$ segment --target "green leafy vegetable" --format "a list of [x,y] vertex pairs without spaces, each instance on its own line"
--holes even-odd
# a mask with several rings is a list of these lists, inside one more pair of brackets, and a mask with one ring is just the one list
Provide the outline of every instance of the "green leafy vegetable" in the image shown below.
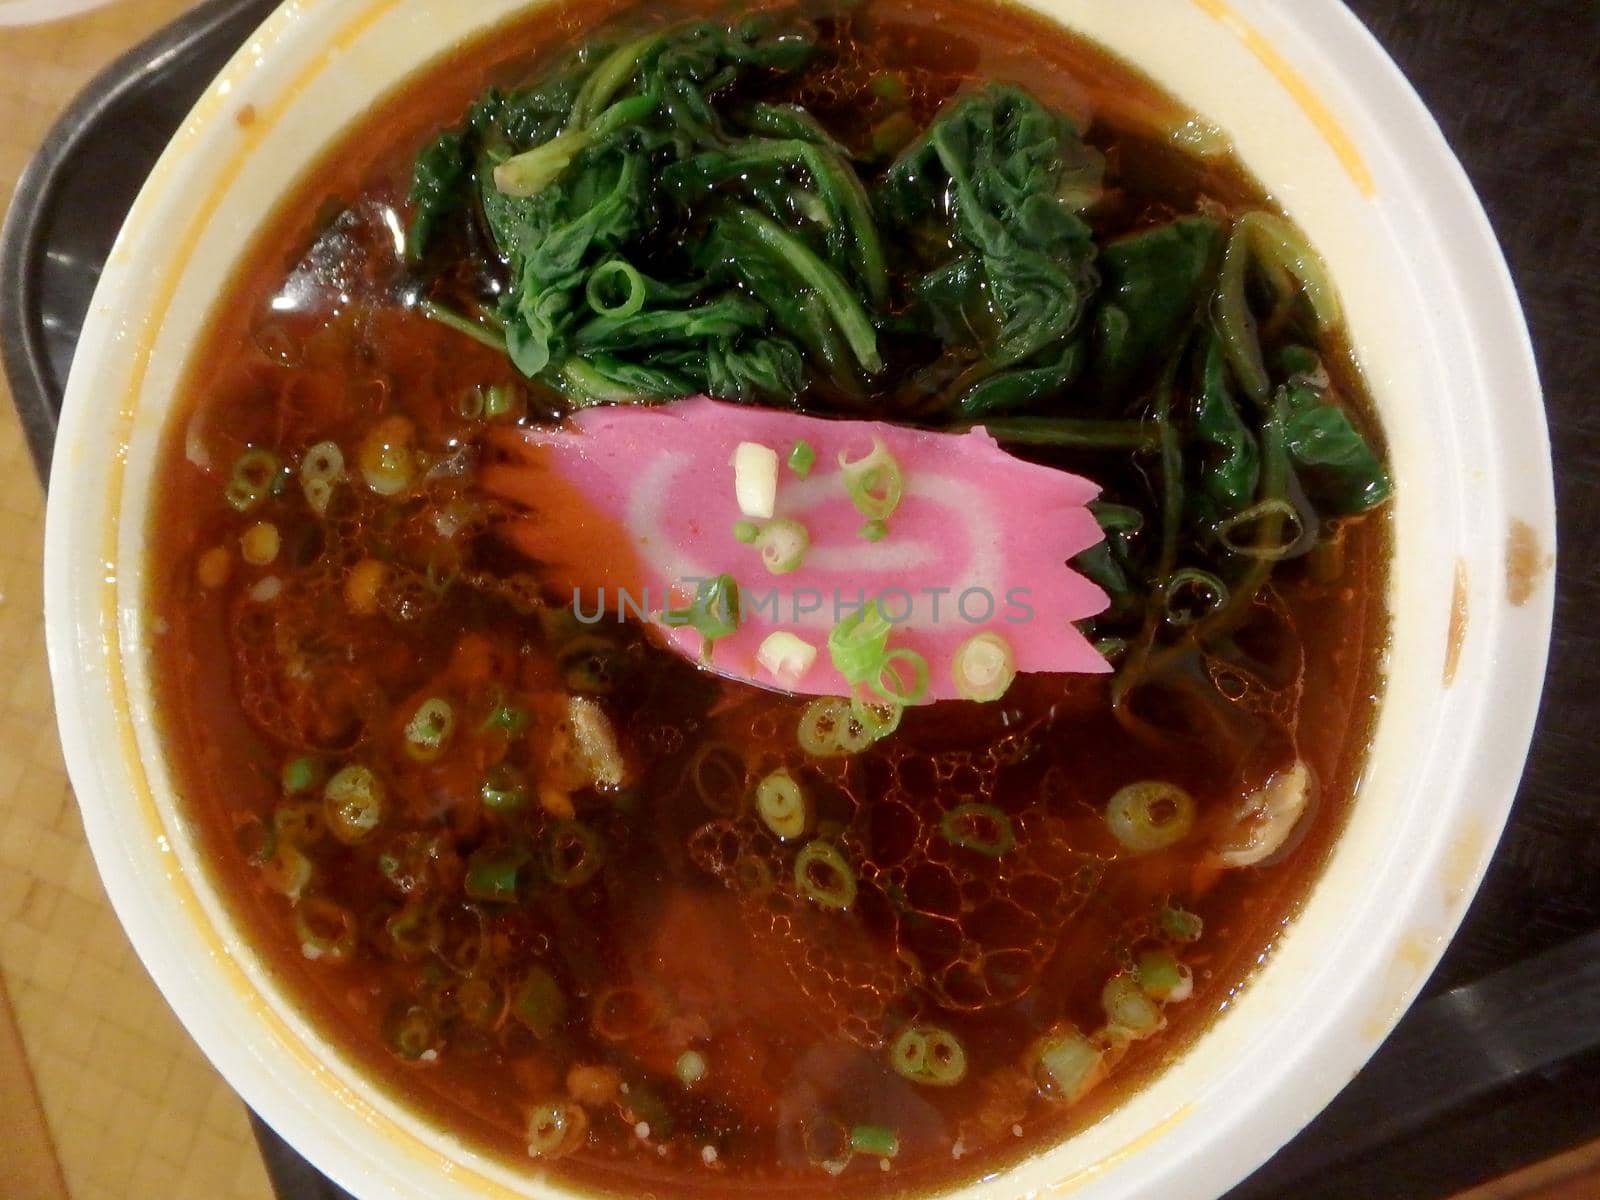
[[[644,402],[702,392],[740,402],[829,407],[956,430],[982,426],[1003,443],[1091,476],[1106,488],[1093,510],[1106,536],[1074,564],[1109,593],[1110,608],[1082,628],[1119,666],[1112,697],[1127,721],[1134,691],[1154,679],[1181,690],[1215,684],[1245,652],[1244,628],[1269,605],[1274,574],[1338,534],[1327,522],[1380,507],[1393,489],[1381,455],[1316,351],[1342,318],[1329,275],[1302,234],[1281,215],[1198,203],[1187,216],[1132,189],[1105,190],[1106,161],[1075,122],[1016,85],[992,83],[958,93],[925,122],[906,79],[889,71],[872,78],[858,120],[835,130],[792,101],[835,61],[808,20],[767,14],[732,23],[699,20],[583,48],[521,90],[490,90],[416,159],[408,245],[423,314],[506,354],[523,374],[560,394],[565,406]],[[857,695],[808,707],[797,736],[815,754],[849,753],[871,743],[927,690],[928,663],[890,644],[880,613],[865,612],[834,629],[829,651]],[[891,536],[899,468],[869,458],[841,464],[867,540]],[[738,586],[725,575],[667,618],[699,629],[709,645],[738,626]],[[774,571],[798,564],[804,533],[779,523],[734,528]],[[233,487],[243,507],[276,495],[266,467]],[[787,460],[804,479],[816,455],[802,442]]]
[[[660,260],[662,246],[690,245],[700,193],[668,170],[699,162],[708,188],[717,182],[710,163],[769,157],[777,170],[809,174],[825,209],[839,215],[838,231],[817,238],[854,262],[868,285],[881,287],[883,268],[859,179],[831,146],[798,140],[742,143],[728,135],[725,109],[746,79],[794,71],[811,56],[811,30],[754,18],[734,25],[696,22],[638,37],[615,48],[588,48],[529,90],[481,98],[460,128],[446,132],[419,157],[414,175],[409,245],[412,261],[423,262],[451,218],[481,220],[508,279],[497,310],[507,352],[520,371],[585,404],[707,391],[733,400],[794,395],[805,383],[796,321],[775,321],[765,305],[734,290],[742,282],[718,255],[701,255],[698,267],[677,254],[669,282],[650,279],[635,263]],[[767,213],[735,220],[803,285],[824,292],[830,314],[848,310],[844,334],[864,366],[876,364],[872,324],[859,300],[803,238],[759,226]]]
[[1283,423],[1286,448],[1302,486],[1321,509],[1332,515],[1349,515],[1364,512],[1385,502],[1393,490],[1385,467],[1343,410],[1333,402],[1329,393],[1304,382],[1295,382],[1280,389],[1277,402]]
[[1205,215],[1182,218],[1107,242],[1099,252],[1103,286],[1101,305],[1095,317],[1096,347],[1094,369],[1103,387],[1125,387],[1141,368],[1162,360],[1187,327],[1203,292],[1212,285],[1222,233],[1216,220]]
[[1256,495],[1260,476],[1260,454],[1254,434],[1241,416],[1231,393],[1222,341],[1214,335],[1208,338],[1202,369],[1201,383],[1193,425],[1195,438],[1200,444],[1199,496],[1195,503],[1201,507],[1201,524],[1207,524],[1245,508]]
[[[947,347],[961,348],[974,360],[951,389],[969,414],[1011,409],[1042,399],[1071,382],[1079,357],[1063,344],[1075,333],[1097,282],[1094,241],[1074,199],[1063,197],[1063,182],[1084,174],[1098,178],[1099,158],[1066,116],[1047,109],[1022,88],[994,84],[951,103],[889,169],[877,200],[886,223],[906,235],[925,269],[913,287],[934,330]],[[975,387],[1001,373],[1023,373],[1013,390],[973,394]]]

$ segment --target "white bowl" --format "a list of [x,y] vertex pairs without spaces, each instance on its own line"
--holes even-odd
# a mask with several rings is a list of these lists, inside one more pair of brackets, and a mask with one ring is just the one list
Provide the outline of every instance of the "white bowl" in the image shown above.
[[[1387,690],[1354,812],[1313,892],[1255,979],[1180,1060],[1088,1131],[962,1193],[969,1196],[1212,1197],[1243,1177],[1304,1125],[1361,1066],[1414,997],[1462,916],[1506,818],[1533,724],[1549,635],[1554,521],[1549,449],[1530,346],[1504,262],[1466,178],[1414,93],[1360,24],[1336,0],[1138,0],[1033,0],[1034,6],[1113,49],[1231,134],[1243,158],[1319,246],[1343,295],[1353,339],[1390,437],[1397,487]],[[527,4],[525,0],[346,0],[338,4],[285,3],[202,97],[145,186],[109,259],[83,333],[55,453],[45,552],[48,641],[66,757],[109,896],[148,968],[193,1036],[246,1101],[325,1172],[360,1197],[559,1196],[564,1189],[476,1153],[367,1082],[347,1057],[301,1020],[211,887],[152,726],[143,563],[157,439],[210,304],[275,200],[368,105],[449,47]]]

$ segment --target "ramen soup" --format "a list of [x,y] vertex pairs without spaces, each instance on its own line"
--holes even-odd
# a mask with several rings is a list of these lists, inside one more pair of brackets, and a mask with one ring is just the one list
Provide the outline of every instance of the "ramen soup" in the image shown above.
[[[1093,1120],[1182,1052],[1271,949],[1342,825],[1367,740],[1384,637],[1387,475],[1381,438],[1344,339],[1338,298],[1313,251],[1233,158],[1224,136],[1102,51],[1033,16],[968,0],[869,0],[831,8],[542,6],[410,81],[295,186],[217,304],[165,445],[153,530],[153,644],[165,741],[217,883],[289,996],[343,1053],[432,1120],[527,1171],[610,1194],[924,1194],[996,1171]],[[711,569],[693,588],[613,609],[660,549],[647,530],[680,531]],[[895,597],[948,550],[961,611],[939,628],[901,621]],[[860,583],[864,602],[776,616],[763,593],[811,570]]]

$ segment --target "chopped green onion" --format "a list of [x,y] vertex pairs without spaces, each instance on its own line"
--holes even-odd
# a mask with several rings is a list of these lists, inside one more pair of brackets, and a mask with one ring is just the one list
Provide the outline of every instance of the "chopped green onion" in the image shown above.
[[470,899],[488,902],[511,902],[517,898],[518,877],[528,855],[523,851],[512,849],[492,849],[480,848],[469,857],[464,884],[465,893]]
[[578,821],[566,820],[556,824],[547,836],[545,844],[545,866],[550,879],[559,886],[566,888],[577,888],[588,882],[600,870],[604,860],[604,849],[598,835]]
[[799,785],[785,769],[780,768],[767,775],[758,783],[756,791],[756,808],[761,821],[774,836],[786,840],[798,838],[806,832],[810,816],[807,798]]
[[614,689],[621,664],[619,648],[612,642],[600,637],[580,637],[565,645],[557,655],[557,664],[562,672],[563,681],[569,691],[587,695],[607,695]]
[[527,710],[517,706],[501,703],[492,708],[481,726],[481,731],[500,730],[506,733],[509,738],[516,738],[526,732],[531,723],[531,715]]
[[408,490],[413,484],[417,466],[411,443],[415,434],[413,424],[405,417],[390,417],[379,421],[368,431],[356,450],[356,460],[363,482],[372,493],[386,497],[396,496]]
[[[1252,505],[1217,524],[1213,530],[1215,537],[1230,552],[1246,557],[1268,561],[1277,561],[1289,556],[1305,538],[1305,525],[1298,508],[1283,498],[1270,498]],[[1247,531],[1259,524],[1268,529],[1278,529],[1286,519],[1291,527],[1287,534],[1279,532],[1276,540],[1261,544],[1239,539],[1239,530]]]
[[863,524],[858,531],[858,535],[867,541],[873,543],[883,540],[888,534],[889,530],[885,521],[878,519],[874,519]]
[[1128,849],[1141,854],[1165,849],[1184,839],[1193,828],[1196,814],[1195,802],[1188,792],[1174,784],[1162,781],[1142,781],[1124,787],[1114,794],[1107,807],[1106,820],[1112,834]]
[[854,722],[859,725],[864,736],[874,742],[898,730],[904,711],[904,706],[893,702],[864,700],[854,696],[850,703],[850,715]]
[[795,475],[802,480],[806,479],[814,466],[817,457],[815,450],[810,443],[804,440],[798,440],[791,449],[787,459],[788,465]]
[[1158,924],[1164,934],[1180,942],[1191,943],[1199,940],[1203,932],[1203,923],[1200,916],[1170,904],[1163,907],[1158,917]]
[[792,572],[802,565],[810,544],[809,534],[804,525],[792,519],[784,518],[769,522],[760,532],[755,542],[762,555],[763,564],[771,574],[784,574]]
[[454,708],[446,699],[431,696],[420,703],[404,727],[405,749],[413,760],[424,763],[434,761],[443,751],[454,731],[456,722]]
[[287,802],[279,806],[273,813],[273,829],[279,839],[303,848],[309,847],[321,841],[327,831],[327,822],[323,808],[313,800]]
[[774,516],[778,475],[778,463],[776,450],[756,442],[742,442],[737,445],[732,459],[736,500],[741,514],[749,518],[769,520]]
[[530,1114],[528,1126],[528,1153],[530,1157],[547,1160],[560,1158],[579,1148],[587,1141],[589,1124],[586,1111],[576,1103],[565,1101],[552,1101],[536,1107]]
[[1176,628],[1185,628],[1196,624],[1206,616],[1224,607],[1227,603],[1230,593],[1226,584],[1213,573],[1195,568],[1182,568],[1168,577],[1163,598],[1166,624]]
[[901,706],[916,704],[927,694],[929,671],[925,658],[917,652],[903,648],[890,651],[886,646],[892,627],[874,600],[840,622],[830,633],[828,644],[833,665],[852,686],[865,685],[884,701]]
[[809,703],[802,714],[797,733],[799,744],[809,754],[819,757],[838,757],[859,752],[872,745],[876,738],[869,733],[865,725],[855,717],[850,702],[835,697],[823,697]]
[[[624,259],[611,259],[594,269],[589,278],[585,291],[586,299],[591,309],[602,318],[623,319],[635,316],[644,308],[648,295],[648,288],[641,273]],[[608,298],[608,293],[621,296],[614,302]]]
[[1106,1071],[1104,1052],[1076,1030],[1051,1036],[1040,1048],[1035,1067],[1035,1078],[1042,1094],[1074,1104],[1104,1078]]
[[959,1083],[966,1075],[967,1059],[963,1046],[953,1033],[935,1026],[915,1025],[906,1028],[897,1036],[889,1051],[889,1063],[899,1074],[913,1082],[930,1086],[948,1087]]
[[686,1050],[678,1058],[675,1065],[675,1072],[680,1082],[686,1087],[692,1087],[701,1081],[707,1073],[707,1063],[703,1055],[693,1050]]
[[294,907],[293,915],[295,930],[304,956],[311,960],[343,963],[350,958],[356,948],[357,926],[354,915],[341,905],[321,897],[308,897],[300,900]]
[[527,776],[519,768],[507,763],[501,763],[490,769],[480,788],[480,797],[485,807],[496,812],[513,812],[525,807],[531,794]]
[[869,519],[887,520],[899,506],[903,492],[903,481],[899,466],[879,437],[874,436],[872,449],[859,459],[849,460],[843,451],[838,456],[846,491],[856,508]]
[[483,416],[487,421],[514,419],[519,416],[522,407],[519,392],[511,385],[503,383],[492,385],[485,390],[483,401]]
[[[869,682],[878,695],[888,702],[902,706],[916,705],[925,697],[929,688],[930,674],[926,659],[918,652],[904,648],[898,648],[887,653],[881,662],[875,675]],[[909,677],[902,673],[902,668],[899,664],[904,664],[903,670],[909,673]]]
[[436,1053],[438,1046],[438,1032],[435,1018],[421,1005],[412,1003],[401,1006],[391,1013],[385,1024],[386,1039],[392,1051],[404,1060],[417,1061],[432,1053]]
[[371,769],[362,765],[350,765],[341,769],[326,784],[323,792],[324,808],[328,826],[338,840],[347,844],[355,844],[364,840],[376,830],[383,817],[385,790],[381,781]]
[[749,521],[742,520],[735,523],[732,530],[733,536],[739,543],[748,545],[756,542],[760,534],[760,530],[757,525]]
[[852,685],[865,682],[880,668],[887,653],[887,642],[893,626],[882,614],[874,600],[839,622],[829,634],[828,647],[834,666]]
[[303,756],[285,763],[281,773],[281,784],[284,794],[296,795],[312,790],[317,784],[321,768],[317,760],[309,756]]
[[880,1126],[864,1124],[855,1126],[851,1131],[850,1138],[851,1148],[854,1152],[882,1159],[891,1159],[897,1156],[899,1149],[898,1137],[893,1130]]
[[941,835],[952,844],[991,858],[1001,857],[1015,847],[1016,839],[1013,825],[1009,816],[993,805],[977,803],[964,803],[945,813],[939,825]]
[[435,907],[430,903],[413,899],[385,921],[385,931],[397,955],[404,961],[415,961],[432,952],[438,944],[439,927]]
[[262,868],[262,874],[268,886],[293,902],[297,901],[312,877],[313,867],[310,859],[293,843],[279,838],[273,855]]
[[741,620],[738,583],[731,574],[723,574],[709,581],[702,582],[690,604],[684,608],[667,610],[663,615],[664,623],[676,627],[689,626],[701,633],[705,640],[704,656],[709,658],[714,641],[736,632]]
[[264,449],[252,448],[242,453],[233,465],[225,493],[228,504],[238,512],[247,512],[254,508],[272,492],[279,479],[281,464],[278,456]]
[[708,810],[722,816],[733,816],[744,799],[748,780],[748,773],[740,751],[729,744],[716,741],[704,741],[695,750],[686,773],[699,799]]
[[325,441],[308,448],[302,460],[300,474],[302,489],[308,504],[318,515],[324,514],[330,504],[335,486],[344,476],[345,464],[342,452],[335,442]]
[[568,1007],[566,995],[554,978],[545,968],[536,965],[530,968],[512,999],[512,1011],[514,1016],[538,1038],[547,1038],[567,1019]]
[[838,911],[850,909],[856,898],[857,886],[855,874],[842,853],[829,842],[820,839],[809,843],[797,855],[794,868],[794,880],[797,887],[808,897],[822,907]]
[[904,102],[908,96],[907,84],[900,75],[888,72],[882,72],[873,76],[869,82],[869,89],[875,97],[897,103]]
[[1137,1040],[1151,1036],[1164,1026],[1165,1021],[1160,1009],[1152,999],[1143,992],[1133,975],[1124,973],[1109,979],[1102,992],[1102,1003],[1112,1035]]
[[481,386],[468,389],[461,393],[457,403],[457,412],[465,421],[476,421],[482,418],[484,411],[484,390]]
[[811,668],[818,654],[817,647],[794,633],[779,630],[769,634],[762,642],[757,651],[757,662],[782,683],[795,683]]
[[1163,1002],[1180,1002],[1187,999],[1193,992],[1193,976],[1189,968],[1178,961],[1169,950],[1159,949],[1142,952],[1138,959],[1135,976],[1140,987],[1151,998]]
[[965,699],[983,702],[991,702],[1000,699],[1014,681],[1017,671],[1013,649],[1003,637],[993,632],[983,632],[969,639],[958,648],[952,663],[952,674],[958,693]]
[[601,991],[593,1000],[591,1022],[595,1033],[609,1041],[622,1042],[654,1029],[662,1018],[662,1006],[659,997],[654,993],[636,986],[616,986]]
[[832,1175],[839,1175],[848,1167],[851,1155],[850,1132],[836,1117],[823,1113],[805,1124],[802,1133],[803,1146],[807,1159]]

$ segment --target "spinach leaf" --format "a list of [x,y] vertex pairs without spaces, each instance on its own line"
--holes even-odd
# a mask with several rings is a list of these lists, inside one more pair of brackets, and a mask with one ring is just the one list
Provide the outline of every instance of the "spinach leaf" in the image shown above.
[[1302,486],[1321,511],[1334,515],[1351,515],[1365,512],[1385,502],[1393,492],[1388,471],[1329,391],[1298,380],[1278,389],[1278,406],[1283,422],[1285,445]]
[[1104,391],[1124,389],[1142,370],[1148,372],[1164,361],[1214,279],[1222,234],[1220,224],[1209,216],[1185,217],[1107,242],[1101,249],[1102,298],[1095,319],[1095,349],[1093,371]]
[[419,262],[439,223],[460,203],[461,187],[468,174],[462,133],[447,130],[421,152],[415,163],[409,198],[413,210],[407,236],[407,256],[414,262]]
[[973,384],[960,401],[960,413],[969,418],[1006,414],[1037,408],[1040,402],[1061,394],[1078,378],[1085,355],[1083,344],[1079,341],[1065,342],[1052,359],[1046,351],[1028,364],[993,374]]
[[1022,88],[995,84],[951,102],[889,168],[876,198],[884,222],[905,237],[924,269],[914,285],[915,295],[945,347],[967,348],[983,359],[987,370],[965,377],[970,389],[987,376],[1025,365],[1045,372],[1019,384],[1011,399],[1022,404],[1066,385],[1071,376],[1063,344],[1074,335],[1097,281],[1092,233],[1079,214],[1085,173],[1099,178],[1099,155],[1083,143],[1070,119],[1049,110]]
[[[749,188],[757,182],[757,198],[768,215],[791,224],[809,221],[819,227],[830,260],[841,272],[848,272],[874,306],[881,306],[887,298],[888,278],[884,255],[865,189],[842,153],[832,146],[801,138],[777,138],[743,141],[672,164],[663,172],[663,183],[681,204],[691,205],[708,197],[733,180]],[[809,186],[803,189],[789,177],[801,173]]]
[[1196,527],[1208,528],[1221,518],[1230,516],[1248,506],[1256,496],[1260,475],[1260,453],[1254,433],[1244,421],[1230,389],[1226,355],[1220,338],[1213,332],[1206,338],[1199,393],[1193,421],[1193,436],[1200,445]]
[[[584,51],[528,90],[483,96],[460,128],[447,133],[417,161],[411,253],[419,261],[443,221],[480,221],[501,259],[508,283],[501,291],[497,314],[508,353],[519,370],[582,402],[707,390],[733,400],[792,394],[805,384],[799,353],[788,339],[800,324],[776,319],[764,304],[741,291],[739,275],[717,263],[694,264],[689,248],[702,229],[695,212],[727,179],[755,160],[773,165],[780,196],[808,189],[827,220],[815,239],[870,292],[883,293],[885,270],[864,192],[850,165],[824,140],[732,138],[722,110],[752,74],[792,71],[808,61],[815,37],[810,27],[757,18],[729,25],[701,20]],[[838,274],[795,234],[772,249],[754,215],[752,237],[787,267],[787,290],[800,283],[828,300],[822,310],[845,319],[837,329],[865,369],[880,367],[870,316]],[[628,302],[609,306],[594,286],[604,268],[628,280]],[[665,252],[666,278],[648,279],[629,260],[659,262]]]
[[1091,501],[1089,507],[1105,535],[1105,539],[1074,557],[1073,566],[1105,590],[1110,600],[1109,610],[1099,619],[1115,621],[1142,612],[1144,601],[1139,583],[1140,573],[1136,565],[1138,535],[1142,531],[1145,519],[1139,508],[1103,501]]

